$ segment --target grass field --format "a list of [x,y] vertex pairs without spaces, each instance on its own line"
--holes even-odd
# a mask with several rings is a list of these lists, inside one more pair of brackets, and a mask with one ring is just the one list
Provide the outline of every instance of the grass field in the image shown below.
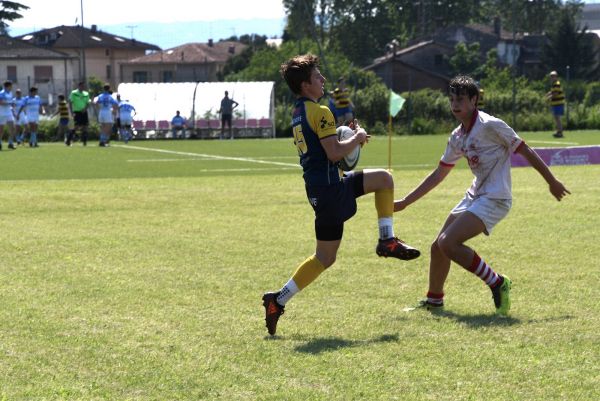
[[[428,248],[445,218],[471,182],[471,173],[462,162],[441,186],[395,218],[396,233],[424,251],[422,257],[410,263],[377,258],[374,252],[378,232],[372,194],[359,199],[359,213],[347,224],[337,263],[288,304],[274,339],[267,337],[260,297],[264,291],[279,289],[300,262],[314,251],[313,219],[290,138],[273,140],[133,142],[128,146],[105,148],[41,144],[40,148],[0,152],[2,255],[0,265],[0,400],[593,400],[600,400],[600,300],[597,288],[599,276],[600,166],[553,167],[553,171],[573,193],[561,202],[555,202],[542,178],[531,168],[513,169],[514,209],[489,238],[477,238],[470,243],[498,271],[513,278],[513,308],[510,318],[496,318],[489,290],[475,277],[453,265],[446,289],[446,313],[440,316],[401,310],[420,299],[427,289]],[[447,136],[394,137],[393,164],[397,198],[413,188],[438,163]],[[375,138],[364,149],[359,167],[387,167],[387,139]],[[570,145],[600,144],[600,132],[569,132],[563,141]],[[561,146],[549,133],[523,133],[531,146]]]

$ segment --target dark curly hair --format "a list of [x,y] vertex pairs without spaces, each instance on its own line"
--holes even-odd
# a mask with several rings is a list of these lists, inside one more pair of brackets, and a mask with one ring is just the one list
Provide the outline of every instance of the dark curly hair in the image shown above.
[[310,54],[296,56],[282,64],[280,68],[280,73],[290,89],[294,94],[299,95],[301,90],[301,86],[302,82],[310,82],[312,70],[319,66],[319,59],[317,56]]
[[458,75],[450,81],[448,90],[448,94],[463,95],[467,95],[470,99],[476,96],[479,97],[479,88],[476,82],[472,77],[465,75]]

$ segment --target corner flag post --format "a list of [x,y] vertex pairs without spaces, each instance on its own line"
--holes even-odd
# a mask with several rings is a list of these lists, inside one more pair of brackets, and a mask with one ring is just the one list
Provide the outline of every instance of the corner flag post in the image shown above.
[[402,108],[405,101],[403,97],[390,90],[389,112],[388,135],[388,171],[392,171],[391,166],[391,160],[392,130],[392,118],[395,117]]

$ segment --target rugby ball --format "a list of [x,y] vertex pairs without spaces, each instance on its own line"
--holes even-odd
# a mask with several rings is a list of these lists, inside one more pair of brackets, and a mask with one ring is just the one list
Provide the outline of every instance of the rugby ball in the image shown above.
[[[343,171],[350,171],[354,169],[358,163],[360,156],[361,145],[358,145],[338,162],[340,167]],[[350,128],[346,126],[341,126],[337,128],[338,141],[342,141],[348,139],[355,135],[354,131]]]

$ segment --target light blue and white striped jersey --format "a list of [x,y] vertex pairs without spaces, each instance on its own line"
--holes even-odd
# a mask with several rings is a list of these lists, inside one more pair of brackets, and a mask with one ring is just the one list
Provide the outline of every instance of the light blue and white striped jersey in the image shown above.
[[27,96],[23,98],[24,100],[25,109],[27,114],[38,114],[40,109],[41,104],[41,100],[39,96],[35,95],[36,96]]
[[[26,104],[26,97],[21,97],[19,98],[15,97],[14,100],[15,108],[15,112],[20,112],[18,111],[22,109],[20,108]],[[24,111],[25,113],[25,110]]]
[[0,113],[3,115],[11,115],[13,111],[14,101],[14,99],[11,91],[7,91],[4,89],[0,91]]
[[108,111],[112,110],[112,105],[117,105],[118,107],[118,102],[113,98],[111,94],[105,92],[101,94],[96,98],[95,103],[99,105],[100,107],[100,112],[104,111]]
[[119,104],[119,118],[123,120],[131,120],[132,118],[132,112],[135,111],[135,107],[132,105],[127,101],[121,101]]

